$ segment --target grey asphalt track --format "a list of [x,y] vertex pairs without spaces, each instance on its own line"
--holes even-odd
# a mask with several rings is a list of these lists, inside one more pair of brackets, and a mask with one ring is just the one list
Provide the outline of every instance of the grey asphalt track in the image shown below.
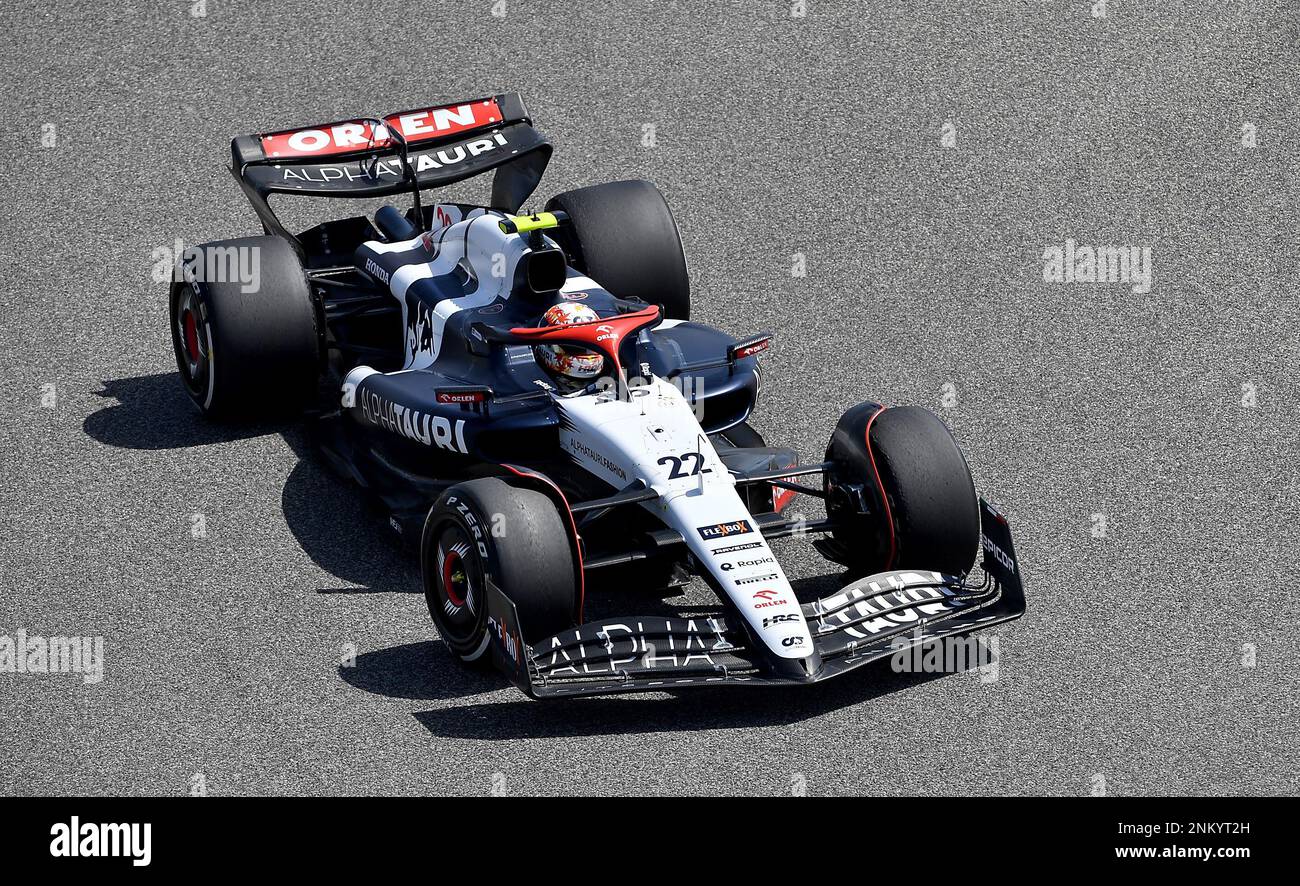
[[[802,19],[782,2],[507,3],[501,18],[490,3],[207,2],[204,18],[177,2],[0,6],[3,129],[0,344],[8,395],[0,400],[0,634],[103,636],[105,679],[0,672],[0,793],[184,794],[201,782],[209,793],[654,794],[1046,794],[1295,793],[1300,779],[1295,581],[1300,403],[1296,239],[1300,11],[1293,2],[1110,2],[1104,19],[1087,2],[808,3]],[[311,453],[296,427],[226,430],[203,423],[183,398],[168,345],[165,286],[150,279],[160,248],[258,232],[225,164],[231,135],[519,90],[558,150],[540,195],[613,178],[649,177],[669,196],[689,251],[696,315],[732,332],[777,329],[757,428],[816,460],[839,413],[861,399],[928,405],[946,418],[966,448],[979,487],[1010,516],[1032,607],[1024,620],[999,630],[999,678],[897,676],[884,667],[799,692],[734,691],[536,704],[491,678],[459,671],[433,635],[412,559]],[[1153,285],[1044,283],[1043,249],[1066,241],[1152,247]],[[829,570],[784,542],[780,552],[800,579]],[[356,667],[338,666],[351,643]]]

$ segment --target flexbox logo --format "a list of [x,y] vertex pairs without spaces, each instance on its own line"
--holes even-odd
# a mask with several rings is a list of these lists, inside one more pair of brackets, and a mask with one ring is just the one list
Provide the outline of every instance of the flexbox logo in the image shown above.
[[1096,246],[1075,243],[1074,239],[1066,239],[1063,246],[1049,245],[1043,251],[1043,280],[1047,282],[1066,283],[1111,284],[1120,283],[1131,284],[1134,294],[1147,294],[1152,284],[1152,247],[1120,245]]
[[151,863],[151,823],[81,823],[77,816],[73,816],[69,823],[57,823],[50,828],[51,837],[50,854],[55,857],[130,857],[134,866],[143,867]]

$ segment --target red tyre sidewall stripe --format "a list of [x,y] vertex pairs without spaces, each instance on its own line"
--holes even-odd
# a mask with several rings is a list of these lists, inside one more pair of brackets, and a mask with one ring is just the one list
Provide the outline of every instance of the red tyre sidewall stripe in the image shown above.
[[886,520],[889,532],[889,558],[883,571],[887,571],[892,568],[896,555],[896,546],[895,529],[891,510],[886,491],[883,486],[870,440],[871,427],[878,417],[884,412],[886,407],[881,407],[868,421],[864,435],[866,448],[885,513]]

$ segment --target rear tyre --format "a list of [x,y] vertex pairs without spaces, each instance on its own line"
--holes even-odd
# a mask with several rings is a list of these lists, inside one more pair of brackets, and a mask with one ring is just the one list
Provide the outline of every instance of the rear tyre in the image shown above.
[[979,540],[979,508],[970,470],[951,432],[938,417],[921,407],[882,408],[875,404],[863,404],[848,411],[839,423],[826,453],[832,465],[825,478],[828,515],[840,524],[833,534],[849,568],[864,573],[903,568],[934,570],[951,575],[964,575],[972,568]]
[[562,210],[570,217],[570,224],[554,230],[553,234],[568,255],[572,265],[619,298],[634,299],[663,306],[666,318],[685,320],[690,316],[690,290],[686,262],[678,229],[666,201],[654,185],[641,179],[601,184],[560,193],[546,203],[546,211]]
[[446,490],[432,506],[424,526],[421,544],[421,572],[428,609],[443,641],[462,662],[480,666],[490,664],[485,581],[489,578],[515,604],[526,643],[535,643],[572,625],[577,601],[576,576],[568,536],[559,511],[546,494],[513,486],[498,478],[488,477],[457,484]]
[[[186,278],[173,284],[170,295],[171,332],[178,369],[188,395],[204,414],[222,420],[278,419],[292,416],[309,403],[316,393],[321,361],[321,351],[315,306],[302,264],[289,242],[273,235],[220,241],[201,246],[185,258]],[[257,272],[240,281],[232,269]]]

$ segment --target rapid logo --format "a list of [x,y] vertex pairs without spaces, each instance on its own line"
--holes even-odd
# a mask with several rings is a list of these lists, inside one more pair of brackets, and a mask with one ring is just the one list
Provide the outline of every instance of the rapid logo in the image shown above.
[[360,397],[363,414],[368,421],[387,430],[427,446],[434,446],[468,455],[464,437],[465,420],[457,420],[454,424],[441,416],[431,415],[403,406],[369,391],[361,391]]
[[723,563],[720,568],[724,571],[729,571],[735,569],[740,569],[761,564],[775,562],[773,557],[769,557],[747,560],[739,560],[734,563]]
[[703,540],[708,541],[735,535],[753,532],[751,525],[746,519],[716,524],[708,526],[697,527],[697,531]]

